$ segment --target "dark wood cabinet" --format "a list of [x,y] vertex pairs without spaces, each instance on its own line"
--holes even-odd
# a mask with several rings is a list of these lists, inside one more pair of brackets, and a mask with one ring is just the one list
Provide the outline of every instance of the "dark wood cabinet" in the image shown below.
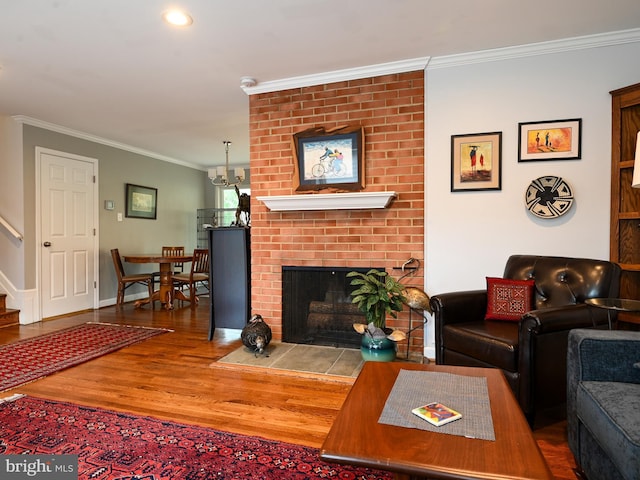
[[[640,190],[631,186],[632,182],[637,133],[640,129],[640,84],[636,84],[610,92],[612,96],[612,152],[611,197],[610,254],[610,260],[620,264],[622,272],[619,297],[640,300]],[[620,320],[626,315],[621,313]]]
[[210,258],[210,319],[209,340],[212,339],[216,328],[242,329],[248,322],[251,312],[251,290],[250,280],[251,276],[250,261],[250,229],[243,227],[223,227],[208,229],[208,239]]

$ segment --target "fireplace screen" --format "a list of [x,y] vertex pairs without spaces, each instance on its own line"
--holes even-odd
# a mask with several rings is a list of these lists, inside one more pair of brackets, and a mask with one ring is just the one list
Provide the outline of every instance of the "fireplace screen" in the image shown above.
[[291,343],[324,345],[340,347],[360,347],[361,336],[353,330],[352,323],[366,323],[365,317],[356,306],[352,304],[350,294],[355,288],[350,285],[351,278],[347,278],[346,274],[351,271],[367,272],[370,268],[334,267],[306,267],[282,266],[282,286],[283,298],[282,313],[283,317],[282,326],[283,341]]

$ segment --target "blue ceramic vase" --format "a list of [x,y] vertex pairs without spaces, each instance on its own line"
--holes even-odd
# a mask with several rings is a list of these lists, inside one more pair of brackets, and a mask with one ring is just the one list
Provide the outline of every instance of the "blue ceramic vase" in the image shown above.
[[368,334],[362,335],[361,350],[362,357],[364,361],[372,361],[385,362],[394,361],[396,357],[397,347],[397,343],[387,338],[374,339]]

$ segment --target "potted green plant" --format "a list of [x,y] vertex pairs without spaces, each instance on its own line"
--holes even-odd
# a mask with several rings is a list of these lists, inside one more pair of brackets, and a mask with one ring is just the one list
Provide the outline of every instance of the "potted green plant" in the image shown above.
[[363,336],[361,350],[364,360],[389,361],[395,359],[397,347],[395,342],[406,339],[406,335],[402,331],[386,328],[386,321],[387,315],[397,319],[397,312],[402,311],[406,300],[404,293],[406,287],[384,272],[376,269],[372,269],[365,273],[354,271],[347,273],[347,277],[352,278],[351,283],[356,289],[351,293],[352,301],[364,313],[367,324],[357,323],[353,325],[354,329]]

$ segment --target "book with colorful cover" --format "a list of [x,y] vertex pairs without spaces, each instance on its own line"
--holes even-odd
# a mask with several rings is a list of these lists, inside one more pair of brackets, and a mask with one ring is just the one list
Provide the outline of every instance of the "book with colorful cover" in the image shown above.
[[426,420],[436,426],[441,426],[456,420],[462,417],[460,413],[438,402],[433,402],[413,409],[412,413]]

